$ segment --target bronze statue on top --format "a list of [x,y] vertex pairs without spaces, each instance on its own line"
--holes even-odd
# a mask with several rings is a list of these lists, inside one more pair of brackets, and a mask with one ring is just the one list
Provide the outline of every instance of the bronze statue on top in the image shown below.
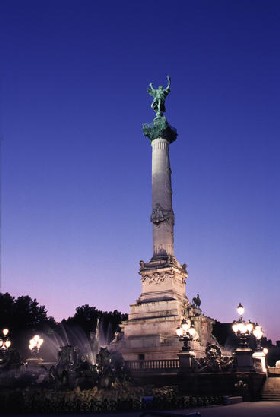
[[148,93],[153,97],[153,101],[151,105],[152,109],[156,112],[156,117],[161,117],[166,110],[165,105],[165,100],[167,96],[170,92],[170,88],[171,80],[170,76],[167,76],[167,79],[168,83],[166,88],[164,90],[163,86],[159,86],[158,89],[154,89],[154,88],[151,82],[149,85]]
[[156,89],[154,88],[152,83],[149,84],[148,93],[153,97],[153,101],[150,107],[156,112],[156,116],[151,124],[143,124],[143,134],[147,137],[152,141],[158,138],[166,139],[170,143],[174,142],[177,137],[177,132],[168,122],[166,118],[163,113],[166,111],[165,105],[165,101],[167,96],[170,92],[170,88],[171,80],[170,76],[167,76],[167,84],[166,88],[160,86]]

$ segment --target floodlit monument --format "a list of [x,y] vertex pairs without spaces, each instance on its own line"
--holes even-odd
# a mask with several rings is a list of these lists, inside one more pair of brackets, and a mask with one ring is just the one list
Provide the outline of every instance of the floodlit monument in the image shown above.
[[111,345],[112,349],[119,349],[126,361],[139,360],[168,359],[175,359],[182,348],[182,344],[176,336],[176,328],[181,325],[183,319],[190,320],[196,330],[197,340],[191,341],[191,347],[197,356],[203,356],[207,342],[213,342],[211,334],[213,320],[201,314],[199,297],[194,298],[191,304],[186,295],[186,280],[188,276],[186,266],[177,260],[174,253],[174,214],[172,204],[172,194],[171,171],[169,155],[169,146],[177,139],[177,132],[168,122],[164,115],[165,109],[165,101],[170,92],[171,77],[167,77],[167,87],[160,86],[156,89],[150,83],[148,92],[153,98],[151,106],[156,115],[151,124],[143,124],[144,135],[150,140],[152,149],[152,212],[150,218],[153,229],[153,257],[147,262],[140,260],[140,271],[142,290],[140,295],[135,304],[131,304],[127,322],[121,323],[121,331]]

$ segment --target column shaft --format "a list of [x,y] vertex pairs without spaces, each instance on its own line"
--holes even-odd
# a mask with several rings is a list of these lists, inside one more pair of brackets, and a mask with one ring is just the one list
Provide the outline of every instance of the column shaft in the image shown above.
[[153,224],[153,258],[170,256],[174,256],[174,215],[172,207],[172,196],[171,173],[169,157],[169,142],[165,139],[159,138],[153,140],[151,144],[152,146],[152,210],[151,220]]

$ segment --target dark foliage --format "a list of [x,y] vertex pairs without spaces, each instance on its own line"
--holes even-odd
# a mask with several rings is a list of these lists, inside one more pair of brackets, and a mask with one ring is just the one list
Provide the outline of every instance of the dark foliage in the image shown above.
[[76,312],[74,316],[62,321],[62,325],[78,327],[82,329],[88,337],[92,331],[99,331],[101,337],[104,343],[108,343],[114,338],[115,332],[117,332],[122,321],[127,320],[127,314],[123,314],[116,310],[108,312],[106,311],[104,312],[86,304],[80,307],[77,307]]
[[37,330],[43,329],[46,325],[53,327],[57,324],[56,323],[53,317],[48,317],[45,306],[40,306],[36,299],[32,300],[30,296],[21,296],[17,298],[12,297],[9,293],[0,293],[0,328],[8,327],[10,331],[15,333],[24,329]]
[[10,339],[11,337],[13,347],[20,351],[23,357],[28,351],[28,341],[35,333],[44,331],[45,332],[50,330],[48,329],[54,329],[58,326],[53,317],[48,317],[46,308],[38,303],[36,299],[33,300],[30,296],[21,296],[17,298],[13,297],[8,293],[0,293],[0,329],[7,328],[10,330]]
[[223,404],[223,396],[213,396],[205,395],[201,396],[185,395],[179,395],[173,387],[165,387],[154,389],[152,397],[145,397],[143,388],[134,386],[128,383],[126,383],[109,390],[95,387],[89,390],[58,391],[34,389],[28,390],[12,391],[0,392],[1,411],[6,414],[21,413],[50,413],[54,414],[61,413],[92,413],[113,412],[142,411],[145,416],[147,411],[156,410],[185,409],[191,407],[199,407]]
[[217,321],[215,321],[213,325],[213,329],[212,332],[215,337],[220,345],[225,346],[233,346],[237,344],[236,336],[233,332],[232,327],[232,323],[221,323]]
[[9,336],[12,341],[12,347],[18,350],[23,358],[28,357],[30,353],[28,347],[29,340],[37,333],[42,334],[46,342],[42,345],[42,354],[45,359],[56,359],[57,351],[56,348],[55,357],[49,358],[49,343],[47,343],[47,339],[58,347],[69,343],[75,345],[85,337],[89,340],[92,332],[99,332],[100,341],[104,344],[109,343],[114,337],[115,333],[118,329],[119,325],[122,321],[127,319],[127,315],[123,314],[116,310],[112,312],[102,311],[88,305],[77,307],[75,315],[57,324],[53,317],[47,315],[47,311],[44,305],[40,305],[36,300],[27,295],[16,298],[7,293],[0,293],[0,329],[8,328],[10,332]]

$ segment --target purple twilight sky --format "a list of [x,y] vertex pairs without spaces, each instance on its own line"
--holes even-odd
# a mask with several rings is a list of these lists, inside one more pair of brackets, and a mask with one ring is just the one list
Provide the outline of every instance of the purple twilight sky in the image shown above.
[[175,218],[175,253],[179,261],[188,265],[187,295],[191,298],[200,293],[203,313],[226,323],[236,318],[235,306],[241,301],[246,309],[244,317],[261,323],[268,338],[280,339],[280,194],[280,0],[160,0],[119,0],[2,0],[0,8],[1,81],[0,88],[2,155],[1,177],[2,187],[2,281],[1,290],[14,296],[29,295],[47,308],[49,314],[60,320],[74,314],[76,307],[87,303],[100,309],[128,311],[140,294],[139,259],[147,261],[152,257],[152,229],[149,219],[151,211],[151,146],[142,133],[142,123],[152,122],[151,98],[147,93],[148,84],[165,85],[167,73],[172,77],[172,92],[166,102],[168,120],[178,131],[178,140],[170,146]]

